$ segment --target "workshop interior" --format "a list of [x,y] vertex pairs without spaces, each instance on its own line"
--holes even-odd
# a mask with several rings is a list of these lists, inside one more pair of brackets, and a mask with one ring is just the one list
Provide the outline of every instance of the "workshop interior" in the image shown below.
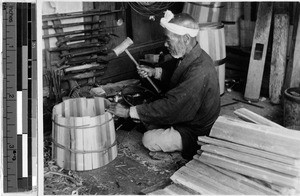
[[[299,2],[163,2],[104,2],[100,1],[79,2],[44,1],[42,7],[42,26],[37,27],[42,32],[43,48],[43,74],[44,195],[111,195],[115,194],[185,195],[193,194],[236,195],[296,195],[300,189],[300,144],[300,37]],[[198,150],[191,160],[184,159],[179,152],[161,154],[149,151],[142,143],[143,134],[147,131],[145,124],[138,119],[120,117],[109,112],[109,108],[112,103],[117,103],[129,108],[144,104],[149,104],[161,98],[167,91],[163,82],[153,77],[142,78],[138,73],[139,66],[144,65],[154,68],[174,68],[178,59],[171,56],[166,46],[164,30],[160,23],[168,9],[174,14],[187,13],[199,24],[199,31],[196,39],[201,48],[210,56],[214,63],[219,87],[220,113],[208,135],[198,137]]]

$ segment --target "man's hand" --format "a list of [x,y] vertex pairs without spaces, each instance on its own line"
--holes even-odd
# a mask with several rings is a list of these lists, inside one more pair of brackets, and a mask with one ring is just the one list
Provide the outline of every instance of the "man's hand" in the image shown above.
[[107,111],[119,117],[126,118],[130,117],[129,114],[129,108],[126,107],[121,104],[117,103],[111,103],[110,106]]
[[139,73],[140,77],[144,78],[149,77],[151,77],[155,75],[155,69],[151,67],[143,65],[141,65],[137,68],[138,72],[138,75]]

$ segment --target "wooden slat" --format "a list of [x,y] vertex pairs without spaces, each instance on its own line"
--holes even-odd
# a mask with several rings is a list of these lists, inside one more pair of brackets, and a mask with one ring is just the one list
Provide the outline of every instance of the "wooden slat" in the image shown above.
[[216,181],[212,179],[189,168],[185,166],[183,166],[171,176],[171,178],[175,183],[179,183],[201,194],[230,194],[232,195],[237,194],[241,194],[241,193]]
[[186,164],[187,167],[195,171],[211,178],[218,182],[223,184],[234,189],[238,191],[242,194],[253,195],[260,195],[265,194],[264,192],[260,192],[260,191],[256,189],[246,185],[226,175],[199,161],[194,159],[195,160],[193,160]]
[[284,129],[286,128],[266,118],[251,111],[245,108],[241,108],[236,110],[235,109],[234,114],[235,114],[240,118],[246,121],[252,122],[257,124],[271,126],[271,127],[275,127]]
[[274,17],[274,30],[273,37],[272,54],[271,65],[270,76],[269,91],[269,95],[270,101],[274,104],[279,104],[281,100],[282,96],[282,89],[284,81],[287,53],[288,36],[289,30],[289,16],[286,12],[286,14],[275,14]]
[[286,156],[298,159],[300,159],[300,132],[292,130],[276,128],[263,125],[259,125],[251,123],[240,121],[234,121],[227,118],[221,115],[216,121],[213,126],[210,133],[210,137],[213,137],[229,141],[247,146]]
[[[206,164],[218,171],[232,178],[233,178],[239,182],[243,183],[249,186],[254,188],[259,191],[262,192],[267,195],[278,195],[279,193],[275,191],[270,188],[265,186],[260,183],[259,183],[256,181],[254,181],[249,178],[245,176],[234,172],[223,168],[222,167],[218,167],[214,165],[208,164]],[[195,154],[194,159],[198,160],[200,156]]]
[[[91,126],[96,125],[97,123],[96,119],[98,119],[94,116],[96,116],[96,111],[95,106],[94,99],[87,99],[87,106],[88,116],[90,116],[90,122]],[[91,129],[93,130],[88,130],[91,132],[91,136],[90,141],[89,141],[91,145],[93,150],[95,149],[99,149],[99,144],[97,140],[97,135],[98,129],[96,128]],[[94,169],[99,167],[99,153],[91,153],[92,157],[92,168]]]
[[201,145],[201,150],[218,155],[224,156],[235,160],[251,164],[283,173],[289,175],[295,176],[299,176],[300,172],[300,167],[295,167],[285,164],[271,160],[261,157],[245,153],[230,149],[212,145],[203,145],[202,147]]
[[248,70],[247,81],[244,96],[245,99],[253,101],[258,101],[260,94],[261,87],[264,67],[266,56],[270,29],[272,16],[273,4],[272,2],[260,2],[259,5],[256,24],[255,29],[251,53],[249,66]]
[[[75,150],[79,150],[82,151],[84,147],[83,138],[83,130],[81,129],[75,129]],[[76,153],[75,157],[76,165],[76,171],[83,171],[84,169],[84,155],[81,153]],[[71,104],[73,111],[73,116],[77,116],[76,117],[79,115],[78,110],[76,99],[72,99],[74,100],[71,100]],[[86,122],[83,122],[82,118],[76,118],[75,120],[75,124],[71,126],[81,126],[86,125]]]
[[300,160],[295,159],[288,157],[272,153],[257,149],[241,145],[226,141],[222,140],[220,140],[204,136],[200,137],[198,137],[198,140],[204,143],[211,144],[232,149],[237,151],[246,153],[259,156],[264,157],[268,159],[283,163],[294,166],[299,167],[300,165]]
[[300,85],[300,38],[300,7],[299,3],[295,5],[296,7],[296,9],[293,33],[293,38],[292,42],[294,43],[292,47],[293,51],[291,51],[292,53],[291,59],[290,59],[286,69],[285,85],[285,88],[295,87],[299,87]]
[[270,170],[266,169],[256,166],[250,164],[244,163],[231,159],[221,156],[205,152],[203,152],[199,158],[200,161],[205,163],[214,165],[220,167],[245,175],[261,180],[283,186],[294,188],[299,187],[300,183],[300,181],[299,177],[294,177]]

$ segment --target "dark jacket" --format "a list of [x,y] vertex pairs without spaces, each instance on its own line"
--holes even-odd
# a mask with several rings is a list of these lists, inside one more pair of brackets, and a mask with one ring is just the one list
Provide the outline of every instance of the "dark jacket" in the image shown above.
[[153,102],[136,106],[141,121],[148,124],[153,124],[165,128],[172,126],[181,134],[183,145],[183,149],[182,154],[185,159],[190,159],[197,153],[196,151],[201,147],[197,144],[198,136],[208,135],[213,124],[219,115],[220,109],[220,93],[217,73],[212,60],[210,56],[197,44],[183,59],[173,73],[170,83],[170,89],[166,93],[164,97]]

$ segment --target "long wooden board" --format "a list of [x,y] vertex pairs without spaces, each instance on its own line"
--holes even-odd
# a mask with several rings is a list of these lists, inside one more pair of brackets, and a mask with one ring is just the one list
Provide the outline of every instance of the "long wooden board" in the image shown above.
[[170,185],[164,188],[164,191],[169,194],[174,195],[193,195],[197,194],[196,192],[190,189],[179,184],[173,184],[171,185]]
[[255,29],[251,53],[249,66],[248,70],[247,81],[244,96],[245,99],[253,101],[258,101],[260,94],[261,87],[264,67],[265,63],[266,56],[269,36],[271,23],[273,7],[273,2],[260,2],[259,5],[256,24]]
[[201,150],[218,155],[224,156],[235,160],[251,164],[283,173],[289,175],[296,176],[300,176],[300,167],[294,167],[287,164],[282,163],[267,159],[263,157],[253,155],[226,148],[213,145],[203,145],[202,147],[201,145]]
[[252,187],[246,185],[224,174],[205,164],[199,161],[194,159],[186,164],[187,167],[197,172],[209,177],[216,181],[234,189],[238,191],[243,194],[250,195],[260,195],[267,194]]
[[212,128],[209,136],[212,137],[229,141],[251,147],[286,156],[298,159],[300,159],[300,132],[295,130],[275,128],[273,127],[263,125],[259,125],[242,121],[232,120],[221,115],[214,124]]
[[235,109],[234,114],[235,114],[240,118],[246,121],[252,122],[257,124],[271,126],[271,127],[275,127],[284,129],[286,128],[266,118],[251,111],[245,108],[240,108],[236,110]]
[[227,141],[217,139],[205,136],[200,136],[202,137],[198,137],[198,140],[203,143],[216,145],[219,146],[224,147],[248,154],[255,155],[267,158],[268,159],[283,163],[297,167],[300,167],[300,160],[295,159],[293,158],[280,155],[253,148],[238,144]]
[[293,33],[293,41],[292,39],[293,44],[291,48],[293,49],[291,58],[288,63],[286,70],[286,74],[284,88],[297,87],[299,87],[300,85],[300,38],[300,12],[300,7],[299,3],[295,5],[297,6],[296,10]]
[[211,153],[203,152],[199,158],[200,161],[205,163],[214,165],[220,167],[248,176],[271,183],[283,186],[294,188],[298,188],[300,185],[300,179],[299,177],[295,177],[270,170],[250,164],[241,162],[221,156],[217,155]]
[[[274,30],[273,37],[272,54],[271,65],[270,76],[269,91],[269,95],[270,101],[274,104],[278,104],[281,102],[282,94],[282,89],[284,82],[286,64],[287,56],[287,46],[288,42],[289,24],[289,16],[286,12],[286,14],[275,14],[274,17]],[[276,8],[275,6],[275,10],[276,12]]]

